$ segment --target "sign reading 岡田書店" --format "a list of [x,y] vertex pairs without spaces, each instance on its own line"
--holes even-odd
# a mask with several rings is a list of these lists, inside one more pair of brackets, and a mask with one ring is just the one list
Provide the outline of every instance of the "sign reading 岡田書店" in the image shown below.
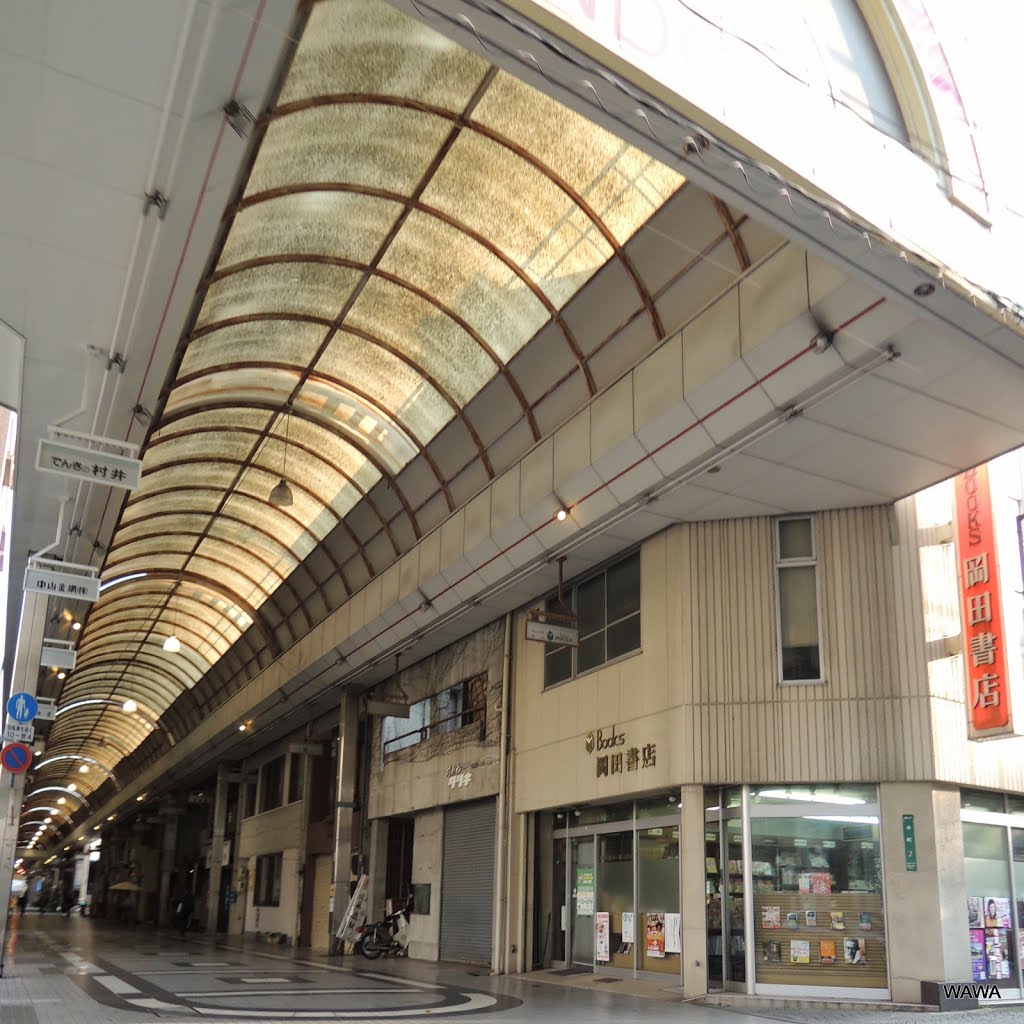
[[[71,477],[80,481],[107,485],[131,491],[137,489],[141,481],[142,460],[132,457],[137,451],[137,446],[118,441],[51,427],[50,437],[40,439],[37,451],[36,468],[42,471]],[[110,451],[116,448],[121,454]]]
[[999,570],[987,467],[983,465],[959,475],[955,480],[955,532],[962,619],[963,652],[967,679],[967,708],[970,739],[983,739],[1005,735],[1013,731],[1001,601]]
[[587,734],[584,739],[584,747],[588,754],[597,754],[595,761],[596,777],[608,776],[655,767],[657,763],[657,744],[650,741],[641,747],[627,746],[626,735],[613,725],[610,729],[603,728]]

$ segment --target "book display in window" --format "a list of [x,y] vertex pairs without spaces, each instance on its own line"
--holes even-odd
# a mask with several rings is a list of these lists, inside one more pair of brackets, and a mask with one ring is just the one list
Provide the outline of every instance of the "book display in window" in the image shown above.
[[790,962],[794,964],[810,964],[810,944],[809,940],[794,940],[790,941]]
[[836,944],[834,940],[819,940],[819,965],[829,967],[836,965]]

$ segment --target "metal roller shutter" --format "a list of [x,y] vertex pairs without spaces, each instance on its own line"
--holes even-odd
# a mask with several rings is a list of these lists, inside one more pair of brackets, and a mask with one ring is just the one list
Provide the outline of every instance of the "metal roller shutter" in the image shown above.
[[484,963],[491,962],[494,885],[495,825],[496,802],[492,799],[448,807],[445,812],[443,847],[440,956],[445,960]]
[[314,880],[313,903],[310,940],[312,950],[316,952],[326,952],[330,947],[329,913],[330,893],[333,871],[333,858],[329,855],[321,855],[316,857],[314,865]]

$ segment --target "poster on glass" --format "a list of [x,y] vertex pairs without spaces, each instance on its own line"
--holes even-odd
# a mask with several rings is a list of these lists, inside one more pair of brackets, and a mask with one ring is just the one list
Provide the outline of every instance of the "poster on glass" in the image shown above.
[[665,913],[647,913],[646,918],[646,944],[647,956],[653,958],[665,958]]

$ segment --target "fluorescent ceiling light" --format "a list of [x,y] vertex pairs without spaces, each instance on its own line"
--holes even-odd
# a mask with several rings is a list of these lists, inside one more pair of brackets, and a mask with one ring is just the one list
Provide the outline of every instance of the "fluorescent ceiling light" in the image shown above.
[[875,825],[879,825],[879,818],[876,816],[863,815],[863,816],[852,815],[848,816],[838,815],[803,815],[804,820],[811,820],[850,823]]
[[867,802],[862,798],[843,795],[813,792],[809,790],[772,789],[759,791],[758,796],[774,799],[790,800],[796,802],[806,802],[847,805],[862,805]]

